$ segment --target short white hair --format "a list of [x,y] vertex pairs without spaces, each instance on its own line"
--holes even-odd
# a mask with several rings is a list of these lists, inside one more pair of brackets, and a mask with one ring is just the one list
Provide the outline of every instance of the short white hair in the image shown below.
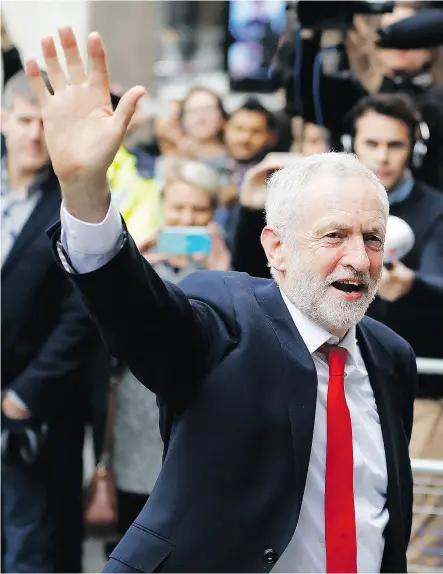
[[290,165],[274,173],[268,180],[266,184],[266,197],[265,208],[267,225],[277,227],[285,235],[289,229],[293,228],[294,223],[300,216],[308,197],[307,188],[312,179],[321,174],[327,173],[340,178],[356,176],[371,182],[379,190],[380,202],[387,218],[389,211],[389,204],[386,190],[377,177],[371,170],[362,164],[354,154],[337,152],[328,152],[300,158]]
[[199,161],[191,159],[178,157],[166,158],[162,170],[163,181],[160,181],[160,190],[162,194],[168,186],[178,181],[182,181],[200,189],[207,193],[211,198],[211,203],[214,208],[218,205],[221,189],[221,180],[220,176],[216,170]]

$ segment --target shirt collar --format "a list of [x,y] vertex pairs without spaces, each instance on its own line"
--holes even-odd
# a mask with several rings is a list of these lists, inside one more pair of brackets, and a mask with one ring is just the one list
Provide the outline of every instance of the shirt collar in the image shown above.
[[340,346],[346,349],[355,363],[358,355],[357,352],[356,327],[352,326],[341,341],[337,336],[331,334],[325,329],[313,321],[300,311],[288,298],[285,293],[281,290],[282,297],[301,336],[311,355],[321,346],[326,343]]
[[414,184],[414,180],[410,173],[407,173],[403,179],[389,192],[388,197],[390,205],[400,204],[407,199],[412,191]]

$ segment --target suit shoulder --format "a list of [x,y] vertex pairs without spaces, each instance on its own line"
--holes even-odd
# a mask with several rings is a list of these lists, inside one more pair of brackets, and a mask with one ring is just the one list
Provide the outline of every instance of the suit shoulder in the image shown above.
[[375,337],[383,346],[393,354],[398,354],[412,356],[416,356],[411,346],[408,342],[389,327],[382,323],[370,317],[365,316],[362,323]]
[[252,293],[253,289],[262,282],[270,280],[252,277],[248,273],[233,271],[220,271],[200,270],[192,273],[179,283],[179,287],[183,290],[188,297],[197,299],[211,295],[215,298],[219,297],[224,293],[228,294],[235,297],[242,294]]
[[254,285],[261,280],[254,278],[243,272],[226,272],[202,270],[194,272],[189,275],[183,280],[178,285],[189,300],[195,305],[202,303],[208,305],[224,322],[234,333],[238,320],[238,306],[248,302],[254,295]]

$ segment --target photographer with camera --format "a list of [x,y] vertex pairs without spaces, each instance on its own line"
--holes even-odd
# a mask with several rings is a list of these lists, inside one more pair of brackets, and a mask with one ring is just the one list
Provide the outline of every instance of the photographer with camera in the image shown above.
[[[289,114],[302,116],[305,121],[313,122],[329,129],[331,133],[331,147],[338,149],[344,117],[359,99],[370,93],[407,93],[419,107],[423,120],[422,135],[427,141],[428,152],[420,169],[414,168],[414,174],[421,180],[434,187],[443,188],[443,86],[436,83],[438,54],[438,46],[442,44],[441,33],[436,34],[434,29],[443,18],[443,10],[420,10],[426,6],[426,2],[396,2],[392,12],[387,1],[377,6],[369,2],[334,2],[315,2],[315,12],[312,3],[300,1],[297,8],[301,29],[295,30],[285,38],[281,44],[275,60],[273,72],[276,83],[286,86]],[[344,58],[349,66],[348,70],[327,74],[322,68],[326,32],[328,28],[346,30],[344,45]],[[398,36],[402,39],[413,25],[415,34],[409,34],[411,43],[415,49],[405,49],[409,38],[399,43]],[[378,35],[383,45],[402,45],[402,49],[382,48],[377,46],[377,29],[380,25]],[[372,10],[387,11],[380,16],[352,13],[353,9],[369,14]],[[423,41],[415,36],[423,26]],[[432,35],[427,32],[430,25],[434,26]]]

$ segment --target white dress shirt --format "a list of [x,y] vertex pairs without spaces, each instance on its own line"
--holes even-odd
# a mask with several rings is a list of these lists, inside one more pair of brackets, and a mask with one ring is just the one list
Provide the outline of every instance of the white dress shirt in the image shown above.
[[376,573],[380,571],[384,547],[384,531],[389,517],[386,505],[387,489],[387,473],[384,447],[378,413],[368,375],[356,339],[356,327],[351,328],[341,341],[308,318],[282,293],[283,298],[299,332],[313,358],[318,378],[318,388],[312,447],[305,490],[298,524],[292,540],[272,571],[277,572],[326,572],[324,509],[327,414],[327,395],[329,376],[329,369],[326,357],[316,350],[325,343],[338,344],[348,350],[345,368],[345,393],[352,424],[354,468],[354,493],[357,542],[357,558],[358,572]]
[[[386,505],[387,493],[387,471],[384,447],[377,408],[367,372],[357,344],[355,326],[351,329],[341,341],[305,316],[281,293],[299,332],[312,356],[318,376],[318,388],[312,447],[305,490],[298,524],[292,540],[274,567],[273,572],[326,572],[324,509],[326,444],[326,411],[329,374],[327,359],[316,350],[325,343],[339,344],[349,351],[345,367],[345,392],[352,423],[354,468],[354,491],[357,538],[357,556],[358,572],[374,573],[380,570],[384,547],[384,531],[389,517]],[[103,223],[90,224],[77,220],[62,207],[61,213],[62,229],[62,243],[76,272],[81,273],[93,271],[108,262],[118,251],[122,244],[122,223],[117,207],[112,204]]]

